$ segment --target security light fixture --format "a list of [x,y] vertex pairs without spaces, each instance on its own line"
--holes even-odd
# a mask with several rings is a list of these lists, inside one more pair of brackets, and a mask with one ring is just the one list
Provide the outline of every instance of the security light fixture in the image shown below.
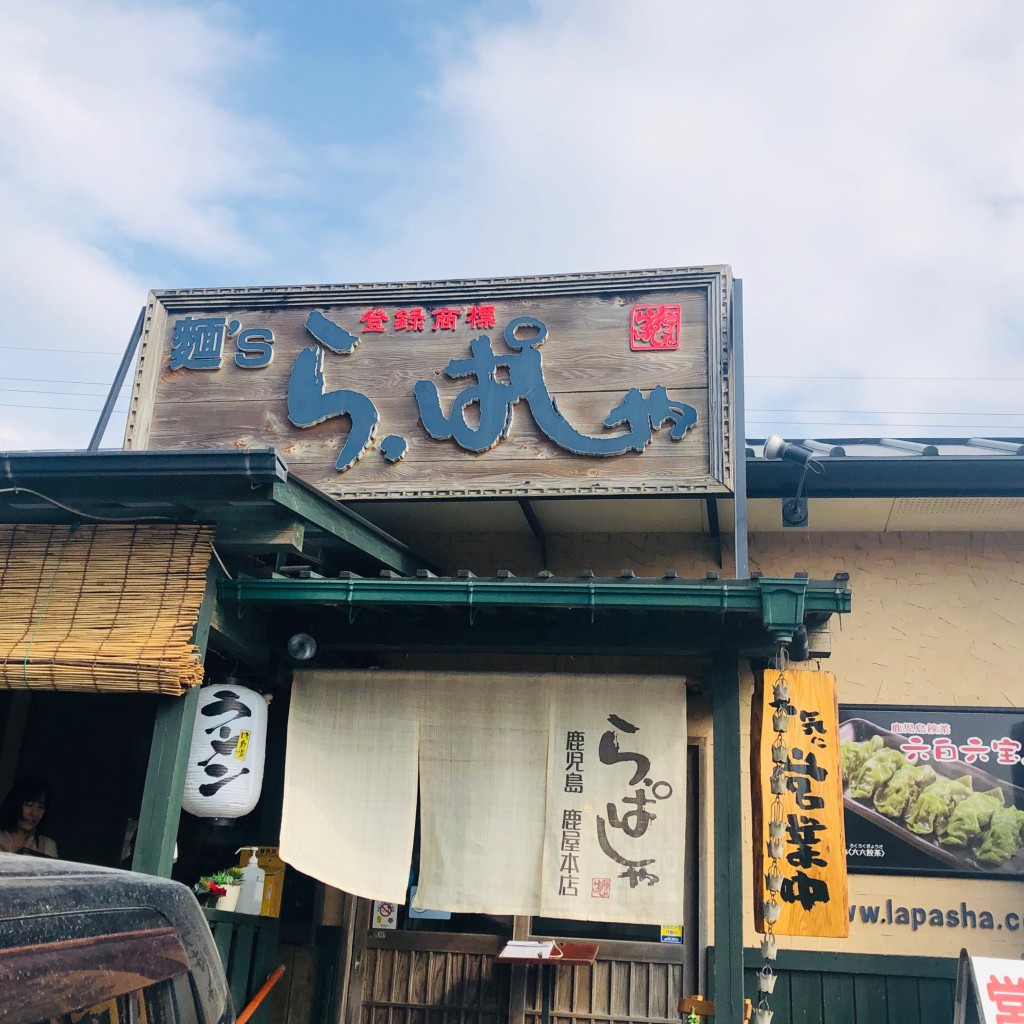
[[311,661],[317,653],[318,645],[314,637],[306,633],[296,633],[288,639],[286,647],[287,653],[290,659],[298,663],[305,663]]
[[764,458],[771,461],[782,460],[794,462],[802,466],[802,469],[794,498],[782,499],[782,521],[784,527],[802,528],[808,525],[808,502],[803,493],[806,477],[809,470],[819,474],[823,471],[821,467],[814,459],[815,452],[809,448],[802,445],[785,441],[779,434],[773,434],[766,439],[763,449]]
[[773,434],[766,439],[763,450],[764,458],[771,461],[778,460],[792,461],[805,466],[815,453],[811,449],[795,443],[787,442],[778,434]]

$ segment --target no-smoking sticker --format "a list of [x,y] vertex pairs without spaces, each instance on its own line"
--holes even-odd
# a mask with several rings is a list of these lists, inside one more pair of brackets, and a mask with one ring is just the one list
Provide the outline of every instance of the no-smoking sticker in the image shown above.
[[375,901],[373,908],[373,923],[372,927],[376,929],[397,929],[397,909],[394,903],[383,901]]

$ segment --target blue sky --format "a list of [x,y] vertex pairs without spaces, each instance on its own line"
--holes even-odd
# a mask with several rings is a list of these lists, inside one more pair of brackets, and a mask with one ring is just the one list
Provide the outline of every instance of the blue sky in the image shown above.
[[[855,436],[1024,435],[1024,117],[1024,21],[1014,0],[799,3],[768,0],[699,4],[690,0],[461,0],[275,4],[36,0],[0,10],[0,426],[0,450],[84,447],[135,318],[149,288],[445,278],[730,263],[745,283],[749,436]],[[116,414],[104,444],[118,447],[125,417]]]

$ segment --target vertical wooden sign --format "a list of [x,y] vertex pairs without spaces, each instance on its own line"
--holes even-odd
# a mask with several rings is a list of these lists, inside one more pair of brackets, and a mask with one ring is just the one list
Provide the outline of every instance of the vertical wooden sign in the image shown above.
[[[782,879],[773,878],[782,912],[773,927],[774,934],[847,938],[849,931],[846,853],[836,680],[830,672],[791,670],[766,670],[754,696],[751,729],[751,774],[752,780],[755,922],[758,933],[766,932],[764,904],[770,897],[768,876],[773,864]],[[789,699],[776,700],[775,685],[781,681],[788,683]],[[785,717],[786,731],[777,733],[780,715]],[[785,745],[785,757],[781,756],[780,737]],[[768,827],[774,816],[774,831]],[[768,842],[776,844],[770,852]]]

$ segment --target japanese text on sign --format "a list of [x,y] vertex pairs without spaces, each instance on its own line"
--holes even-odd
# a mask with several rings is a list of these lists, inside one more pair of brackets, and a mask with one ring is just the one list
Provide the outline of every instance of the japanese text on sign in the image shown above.
[[[783,677],[775,670],[765,672],[762,701],[756,706],[752,739],[757,745],[756,770],[754,782],[755,831],[755,908],[759,912],[765,887],[765,845],[769,837],[776,846],[771,855],[780,861],[781,882],[776,878],[783,911],[774,926],[775,934],[844,936],[848,934],[845,840],[835,681],[829,673],[787,670],[784,677],[790,689],[787,700],[773,701],[774,685]],[[777,758],[772,758],[773,715],[788,720],[789,745]],[[768,810],[773,794],[782,800],[782,812],[778,831],[769,836]],[[758,912],[758,929],[763,931],[763,922]]]
[[[608,457],[644,451],[659,430],[667,426],[670,439],[678,442],[698,420],[694,407],[672,399],[663,385],[652,386],[647,394],[633,386],[603,420],[605,428],[626,428],[616,433],[592,436],[579,430],[562,414],[545,381],[541,349],[548,337],[548,325],[537,317],[519,316],[509,321],[501,333],[506,351],[494,351],[490,335],[480,334],[469,342],[469,357],[450,360],[443,371],[450,380],[471,379],[445,412],[436,382],[426,379],[416,381],[413,395],[422,427],[434,441],[452,440],[467,452],[485,453],[510,435],[515,407],[522,400],[540,431],[559,448],[581,456]],[[352,358],[363,337],[391,330],[398,332],[424,332],[431,317],[430,331],[454,331],[461,323],[475,331],[497,328],[493,304],[466,307],[404,308],[388,313],[383,307],[367,308],[351,331],[318,311],[310,312],[303,326],[314,343],[297,354],[290,368],[287,393],[288,420],[301,430],[335,418],[348,417],[350,427],[334,466],[339,473],[347,470],[362,458],[378,432],[382,416],[374,400],[359,390],[327,387],[327,361],[335,356]],[[243,328],[240,321],[223,317],[186,317],[175,321],[168,369],[209,371],[221,368],[225,343],[235,341],[234,364],[246,370],[262,370],[274,361],[274,330],[262,325]],[[635,307],[630,344],[640,348],[669,349],[678,347],[679,307]],[[386,463],[395,464],[408,453],[409,437],[388,433],[378,447]]]
[[[614,802],[606,805],[607,818],[597,815],[596,820],[597,837],[602,852],[612,861],[626,869],[617,877],[628,879],[631,889],[644,881],[651,887],[660,881],[659,876],[647,869],[657,861],[652,857],[636,857],[639,852],[635,847],[658,816],[646,808],[673,797],[672,785],[665,781],[653,782],[650,759],[644,753],[621,751],[618,733],[636,734],[639,728],[613,713],[607,720],[614,728],[602,734],[599,744],[598,759],[604,765],[611,766],[626,762],[632,762],[634,770],[626,785],[631,788],[642,782],[642,786],[623,796],[620,803],[632,808],[622,813]],[[614,847],[608,833],[609,828],[621,830],[624,844],[619,847],[638,859],[631,859]],[[630,745],[640,745],[634,740]],[[646,795],[649,786],[651,796]]]
[[976,736],[969,736],[965,743],[957,745],[944,735],[926,742],[920,735],[911,735],[899,748],[910,762],[934,760],[940,762],[961,761],[968,764],[993,762],[1002,765],[1012,766],[1021,763],[1022,743],[1005,735],[987,742]]

